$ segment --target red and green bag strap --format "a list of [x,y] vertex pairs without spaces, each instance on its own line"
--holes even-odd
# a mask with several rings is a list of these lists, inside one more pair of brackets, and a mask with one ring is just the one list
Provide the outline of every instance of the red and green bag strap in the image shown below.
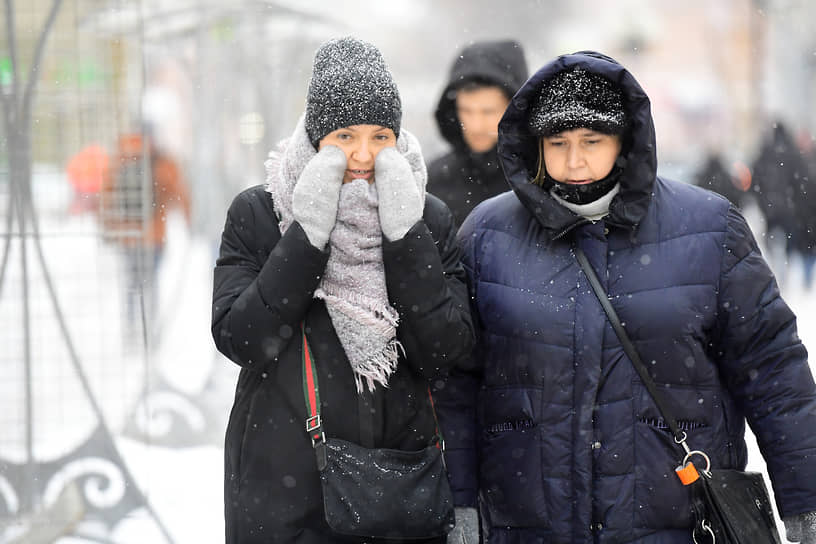
[[[306,429],[312,441],[313,447],[325,442],[325,433],[323,429],[320,408],[319,386],[316,369],[306,335],[303,323],[301,323],[302,343],[302,381],[304,398],[308,414],[306,422]],[[437,447],[444,449],[444,442],[438,422],[433,398],[429,386],[427,390],[435,425],[435,437],[437,441]]]
[[307,409],[308,415],[306,422],[306,429],[311,438],[313,447],[320,443],[325,442],[325,434],[323,430],[320,412],[320,404],[319,389],[316,370],[303,325],[301,322],[302,342],[302,380],[304,397]]

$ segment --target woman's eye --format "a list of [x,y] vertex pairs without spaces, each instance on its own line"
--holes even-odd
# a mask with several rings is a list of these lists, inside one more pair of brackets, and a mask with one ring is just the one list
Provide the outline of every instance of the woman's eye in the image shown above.
[[375,136],[375,139],[379,141],[387,141],[390,139],[388,134],[379,134]]
[[600,143],[600,140],[598,139],[593,139],[591,140],[587,140],[587,144],[595,144]]
[[338,134],[337,137],[339,140],[346,141],[352,138],[350,134],[340,133],[342,134]]

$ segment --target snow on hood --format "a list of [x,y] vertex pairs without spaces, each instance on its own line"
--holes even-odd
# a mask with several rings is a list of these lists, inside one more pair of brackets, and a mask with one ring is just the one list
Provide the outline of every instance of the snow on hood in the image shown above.
[[560,56],[542,67],[526,81],[513,98],[499,124],[498,150],[500,163],[511,186],[519,199],[554,237],[582,219],[555,201],[546,190],[529,182],[535,175],[538,157],[537,139],[529,132],[527,121],[530,109],[539,93],[542,83],[560,71],[577,67],[603,76],[617,84],[622,90],[629,124],[622,151],[625,163],[621,177],[621,190],[610,205],[609,222],[623,226],[634,228],[645,214],[649,204],[652,187],[655,181],[657,168],[654,125],[649,100],[643,89],[628,70],[608,56],[592,51],[583,51]]

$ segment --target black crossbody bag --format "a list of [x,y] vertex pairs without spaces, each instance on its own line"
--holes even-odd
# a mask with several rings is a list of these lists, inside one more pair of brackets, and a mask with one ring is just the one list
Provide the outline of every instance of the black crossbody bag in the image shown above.
[[[672,416],[634,345],[630,340],[584,252],[576,245],[575,255],[604,310],[624,349],[672,433],[677,444],[683,448],[685,456],[676,471],[683,485],[691,486],[693,510],[695,521],[692,534],[695,544],[780,544],[769,496],[761,474],[730,469],[711,468],[709,456],[699,450],[691,450],[686,443],[687,434],[680,430],[676,419]],[[705,469],[698,470],[690,459],[697,456],[705,461]]]
[[[305,334],[302,330],[303,370],[303,391],[308,414],[306,425],[314,449],[321,482],[326,523],[335,533],[352,536],[408,540],[442,537],[452,530],[455,524],[453,500],[443,456],[443,442],[437,422],[434,439],[424,449],[413,451],[379,448],[367,448],[351,442],[326,436],[322,426],[317,374]],[[436,416],[430,391],[428,392],[435,420]]]

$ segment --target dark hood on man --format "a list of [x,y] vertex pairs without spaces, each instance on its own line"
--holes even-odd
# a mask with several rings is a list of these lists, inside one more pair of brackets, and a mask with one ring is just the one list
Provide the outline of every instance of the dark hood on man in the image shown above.
[[511,40],[478,42],[464,48],[451,67],[448,82],[440,97],[435,115],[440,133],[455,149],[466,148],[456,110],[456,92],[462,85],[472,82],[476,82],[497,86],[503,89],[510,99],[527,78],[528,70],[523,51],[519,43]]

